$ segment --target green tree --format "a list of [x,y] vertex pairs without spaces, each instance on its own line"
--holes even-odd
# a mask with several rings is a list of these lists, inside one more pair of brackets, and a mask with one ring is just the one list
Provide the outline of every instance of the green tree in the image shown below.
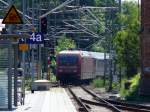
[[122,26],[122,29],[116,33],[115,37],[113,41],[115,49],[116,50],[118,63],[122,66],[127,68],[127,76],[129,77],[136,73],[138,71],[136,71],[139,66],[139,38],[138,33],[139,29],[138,10],[138,5],[137,3],[129,2],[124,2],[122,6],[122,13],[120,14],[118,14],[118,23],[119,21]]
[[76,48],[76,44],[75,44],[74,40],[73,40],[69,38],[65,37],[65,35],[64,35],[57,41],[58,45],[56,47],[56,53],[57,53],[63,50],[71,49],[75,49]]
[[102,6],[100,7],[107,6],[116,6],[117,4],[116,0],[95,0],[95,6]]
[[104,52],[104,48],[101,42],[98,41],[97,43],[92,46],[91,50],[95,52]]
[[[117,16],[116,17],[117,11],[112,10],[110,11],[106,10],[108,11],[101,11],[101,13],[98,13],[93,11],[96,17],[99,21],[99,25],[95,31],[96,32],[100,35],[105,37],[102,39],[105,41],[101,42],[100,38],[96,43],[92,45],[92,50],[95,51],[104,52],[104,49],[107,53],[109,51],[109,47],[112,42],[112,38],[116,31],[118,31],[118,28],[114,26],[118,23],[116,23],[116,19],[115,19]],[[119,5],[117,1],[115,0],[95,0],[95,6],[102,7],[107,7],[105,6],[112,7],[116,7],[114,6],[118,7]],[[92,30],[94,29],[93,27]]]

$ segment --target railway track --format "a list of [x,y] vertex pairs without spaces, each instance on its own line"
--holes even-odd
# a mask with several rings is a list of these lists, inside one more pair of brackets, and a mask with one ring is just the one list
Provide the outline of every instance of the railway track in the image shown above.
[[[100,96],[96,94],[91,90],[90,90],[83,86],[70,86],[66,85],[62,87],[64,87],[67,88],[78,104],[80,106],[79,111],[90,112],[91,112],[91,107],[92,107],[91,105],[102,107],[105,107],[114,112],[125,112],[123,111],[130,112],[150,112],[150,106],[146,106],[138,104],[127,103],[127,102],[113,100],[101,98]],[[87,97],[86,99],[86,97],[82,97],[83,95],[85,96],[84,94],[79,96],[77,91],[75,91],[74,92],[73,87],[77,88],[77,87],[81,89],[82,91],[86,92],[86,94],[90,95],[92,98],[91,99]],[[61,86],[57,83],[56,82],[56,86]],[[55,87],[55,84],[54,85]]]
[[[81,88],[91,95],[93,96],[93,98],[97,101],[92,101],[84,99],[82,99],[80,100],[89,104],[94,104],[98,106],[105,106],[109,107],[110,106],[109,104],[110,104],[117,108],[122,110],[123,111],[139,112],[150,112],[150,106],[146,106],[137,104],[133,104],[125,102],[118,101],[112,100],[104,99],[97,95],[95,93],[88,89],[83,86],[81,86]],[[104,105],[106,104],[108,103],[108,104],[109,105]]]
[[[100,108],[105,107],[106,107],[105,112],[107,109],[107,112],[109,111],[110,112],[110,111],[113,112],[111,111],[116,112],[122,112],[119,108],[104,100],[102,101],[106,103],[102,103],[104,104],[102,105],[97,104],[100,103],[92,100],[88,100],[84,98],[80,98],[82,97],[77,95],[78,93],[74,91],[72,87],[68,87],[69,92],[71,93],[74,98],[80,106],[80,107],[79,111],[90,112],[92,111],[93,112],[91,108],[93,108],[93,106],[97,106],[97,108],[100,107],[98,108],[102,107]],[[81,88],[81,87],[79,88],[83,90],[85,90]],[[103,112],[102,109],[101,111]],[[89,94],[88,92],[87,94]]]
[[87,107],[77,95],[75,94],[71,88],[72,87],[68,87],[69,92],[70,92],[79,105],[81,106],[80,109],[82,109],[81,112],[82,110],[86,112],[90,112],[90,109],[88,108]]

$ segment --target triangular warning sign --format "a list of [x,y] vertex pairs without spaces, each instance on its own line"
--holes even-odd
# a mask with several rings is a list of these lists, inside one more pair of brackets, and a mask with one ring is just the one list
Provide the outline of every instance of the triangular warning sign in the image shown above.
[[20,16],[14,5],[12,5],[5,17],[2,22],[4,24],[23,24],[22,18]]

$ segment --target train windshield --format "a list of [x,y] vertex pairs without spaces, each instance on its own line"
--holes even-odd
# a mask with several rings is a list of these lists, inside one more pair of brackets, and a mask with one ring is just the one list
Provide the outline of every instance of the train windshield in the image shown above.
[[59,60],[59,64],[62,65],[68,65],[66,66],[72,65],[76,65],[78,62],[78,57],[75,55],[63,55],[61,56],[60,56],[58,60]]

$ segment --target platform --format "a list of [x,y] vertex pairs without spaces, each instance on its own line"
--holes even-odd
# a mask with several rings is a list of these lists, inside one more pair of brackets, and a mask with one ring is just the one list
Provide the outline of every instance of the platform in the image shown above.
[[51,89],[50,90],[50,91],[46,93],[47,99],[47,101],[46,99],[43,105],[43,108],[41,112],[77,112],[69,97],[66,92],[63,88],[53,88]]
[[34,94],[28,93],[27,95],[26,93],[25,101],[25,105],[23,106],[18,106],[18,109],[11,111],[7,111],[10,112],[77,112],[75,108],[75,107],[71,101],[71,100],[67,94],[67,93],[64,88],[60,88],[58,87],[56,88],[52,88],[48,91],[35,91]]

